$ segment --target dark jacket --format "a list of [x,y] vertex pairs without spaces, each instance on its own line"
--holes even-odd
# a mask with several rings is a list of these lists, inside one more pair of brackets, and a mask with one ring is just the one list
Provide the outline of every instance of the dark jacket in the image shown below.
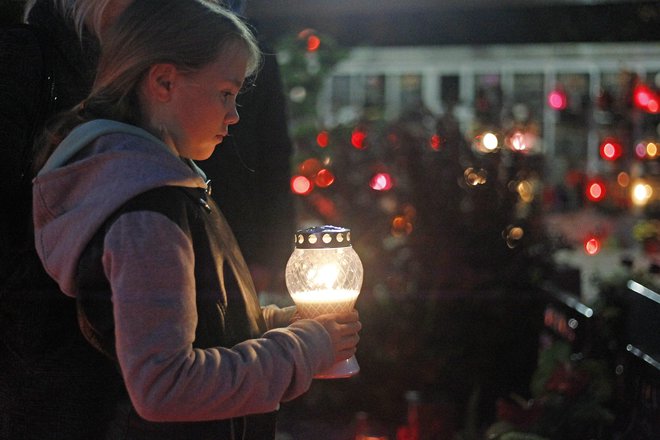
[[91,88],[98,49],[89,36],[81,42],[71,26],[50,8],[51,0],[39,0],[29,15],[34,29],[18,26],[0,30],[0,149],[3,159],[0,163],[0,206],[0,293],[0,439],[98,439],[99,422],[109,417],[108,409],[98,404],[98,395],[110,395],[115,391],[105,378],[117,373],[115,367],[85,341],[78,327],[74,300],[61,294],[57,286],[44,271],[34,249],[31,227],[31,164],[33,137],[42,130],[44,123],[50,116],[79,102]]

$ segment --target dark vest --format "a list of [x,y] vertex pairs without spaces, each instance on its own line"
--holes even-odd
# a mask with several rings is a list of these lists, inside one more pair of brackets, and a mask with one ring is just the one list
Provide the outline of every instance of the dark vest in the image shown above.
[[[193,347],[202,349],[220,346],[230,347],[245,340],[258,337],[266,330],[249,272],[231,231],[216,205],[201,188],[161,187],[146,192],[129,201],[105,222],[81,256],[78,273],[78,312],[81,328],[87,340],[116,363],[113,316],[109,283],[104,274],[101,259],[105,234],[116,219],[123,214],[136,211],[151,211],[161,213],[179,226],[192,243],[195,254],[195,263],[196,301],[198,320]],[[113,402],[115,414],[108,429],[108,439],[137,440],[155,439],[162,440],[186,439],[209,440],[234,439],[257,440],[273,439],[275,434],[275,413],[218,421],[157,423],[146,421],[138,415],[130,402],[121,378],[118,374],[112,379],[122,391],[119,398]]]

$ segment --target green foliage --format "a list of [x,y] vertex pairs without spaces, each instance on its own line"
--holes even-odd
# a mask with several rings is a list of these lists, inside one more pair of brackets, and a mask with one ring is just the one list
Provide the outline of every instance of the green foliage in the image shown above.
[[[311,29],[306,29],[295,35],[287,35],[280,40],[277,45],[278,57],[286,94],[289,99],[289,110],[292,126],[292,134],[295,139],[302,135],[306,136],[318,129],[316,125],[317,119],[316,107],[318,98],[325,79],[337,63],[347,55],[347,51],[339,46],[331,36],[318,33]],[[312,50],[308,47],[310,38],[318,38],[318,47]]]

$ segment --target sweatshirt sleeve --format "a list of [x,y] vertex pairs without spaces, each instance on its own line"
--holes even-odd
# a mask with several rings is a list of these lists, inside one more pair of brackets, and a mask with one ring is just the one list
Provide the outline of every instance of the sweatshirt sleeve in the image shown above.
[[272,304],[262,308],[262,315],[266,323],[267,328],[270,329],[285,327],[291,324],[294,315],[297,309],[295,305],[281,308],[276,305]]
[[276,410],[281,401],[293,399],[307,390],[315,373],[330,366],[333,362],[330,337],[321,324],[312,320],[300,320],[287,327],[268,331],[261,338],[245,341],[231,348],[196,349],[192,348],[197,320],[195,299],[194,258],[192,245],[180,228],[161,214],[153,212],[130,212],[118,218],[106,235],[103,262],[112,290],[117,356],[129,395],[138,414],[150,421],[196,421],[222,419]]

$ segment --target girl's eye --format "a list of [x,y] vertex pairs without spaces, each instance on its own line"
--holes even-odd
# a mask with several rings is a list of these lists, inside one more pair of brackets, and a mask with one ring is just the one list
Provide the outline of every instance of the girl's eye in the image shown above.
[[236,95],[234,92],[228,91],[224,91],[220,93],[221,99],[226,103],[230,102],[235,99]]

